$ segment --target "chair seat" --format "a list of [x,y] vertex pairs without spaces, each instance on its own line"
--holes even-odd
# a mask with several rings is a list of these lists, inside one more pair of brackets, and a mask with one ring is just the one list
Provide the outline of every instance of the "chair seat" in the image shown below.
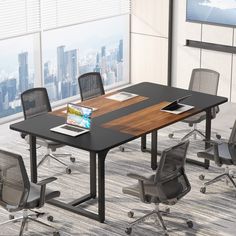
[[[65,145],[59,143],[54,141],[40,138],[37,138],[36,141],[37,144],[44,147],[55,150],[57,148],[59,148],[65,146]],[[27,142],[28,144],[29,142],[29,135],[27,135],[26,134],[25,139]]]
[[[145,198],[146,202],[151,203],[156,203],[171,204],[172,206],[173,201],[171,200],[176,199],[176,197],[183,191],[183,187],[182,184],[177,180],[179,179],[174,179],[168,183],[167,187],[164,184],[163,188],[165,189],[166,201],[163,201],[163,199],[160,199],[160,192],[159,192],[157,187],[153,183],[155,175],[151,175],[149,178],[150,182],[148,181],[144,181],[145,191]],[[140,188],[138,183],[127,187],[122,188],[124,194],[126,194],[140,198]]]
[[39,145],[48,147],[50,149],[54,149],[59,148],[65,146],[65,145],[59,143],[51,140],[37,138],[37,144]]
[[[234,157],[235,155],[236,157],[236,149],[234,146],[230,145],[227,143],[222,143],[218,144],[219,157],[222,164],[231,165],[235,164],[232,158],[232,153]],[[210,148],[204,152],[198,152],[197,155],[198,157],[214,161],[214,151],[212,146],[211,148]]]
[[187,118],[183,120],[182,121],[182,122],[187,123],[191,125],[196,124],[194,123],[199,123],[204,120],[206,119],[206,114],[205,112],[201,112],[193,116]]
[[[36,184],[32,183],[30,183],[30,190],[26,204],[24,207],[30,209],[35,208],[39,205],[40,197],[40,186]],[[49,189],[46,188],[45,198],[45,202],[47,202],[49,200],[60,196],[60,192],[58,191],[53,191]]]

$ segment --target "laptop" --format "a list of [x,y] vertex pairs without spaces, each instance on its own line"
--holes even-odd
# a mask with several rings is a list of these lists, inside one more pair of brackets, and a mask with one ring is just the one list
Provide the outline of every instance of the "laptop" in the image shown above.
[[193,109],[194,107],[195,106],[191,106],[186,104],[178,103],[181,101],[191,96],[192,95],[188,95],[177,99],[161,109],[161,111],[163,111],[175,114],[180,114],[189,110]]
[[90,131],[91,123],[92,108],[74,104],[68,102],[67,107],[67,114],[66,123],[55,127],[50,129],[52,131],[71,136],[77,136],[86,133]]

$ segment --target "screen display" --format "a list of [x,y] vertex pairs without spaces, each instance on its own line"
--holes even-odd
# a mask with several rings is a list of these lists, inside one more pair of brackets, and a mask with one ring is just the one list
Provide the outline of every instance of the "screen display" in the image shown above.
[[192,21],[210,24],[215,24],[227,26],[236,26],[236,0],[187,0],[186,16],[186,20],[188,21]]
[[91,125],[91,122],[92,108],[85,107],[69,103],[67,106],[67,124],[69,124],[81,127],[88,129],[90,129]]

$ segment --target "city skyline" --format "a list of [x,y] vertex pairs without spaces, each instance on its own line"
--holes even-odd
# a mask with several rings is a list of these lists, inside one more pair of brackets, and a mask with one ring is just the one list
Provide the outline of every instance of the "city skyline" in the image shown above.
[[[67,50],[65,45],[60,45],[56,48],[57,52],[57,66],[52,68],[52,62],[48,61],[44,62],[43,67],[44,85],[47,89],[51,101],[56,101],[80,94],[79,93],[77,81],[78,75],[91,71],[96,71],[101,73],[105,87],[121,82],[123,79],[123,39],[117,39],[116,47],[112,48],[105,45],[100,48],[92,50],[80,57],[80,48]],[[29,78],[29,52],[22,52],[15,56],[18,58],[18,77],[6,78],[0,82],[0,117],[4,117],[21,111],[20,94],[26,90],[34,87],[34,78]]]
[[[128,78],[129,56],[128,46],[129,38],[129,30],[127,22],[129,18],[126,16],[121,16],[104,20],[48,31],[42,33],[42,69],[43,85],[47,88],[51,102],[58,101],[72,96],[79,95],[77,77],[81,74],[92,71],[96,71],[101,73],[105,87],[111,88],[126,82]],[[4,57],[0,62],[0,118],[22,111],[21,110],[20,94],[27,89],[33,88],[35,83],[40,84],[35,78],[35,67],[40,68],[38,64],[39,57],[38,52],[38,37],[36,34],[0,41],[0,49]]]

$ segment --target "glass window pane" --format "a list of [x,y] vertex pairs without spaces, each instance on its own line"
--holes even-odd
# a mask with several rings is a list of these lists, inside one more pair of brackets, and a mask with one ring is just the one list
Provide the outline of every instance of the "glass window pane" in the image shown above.
[[27,89],[34,87],[34,74],[33,51],[33,35],[28,36],[24,36],[0,41],[0,98],[0,118],[14,114],[21,111],[22,109],[21,107],[20,94]]
[[77,79],[79,75],[87,72],[96,71],[101,73],[106,90],[129,82],[129,25],[129,16],[127,15],[116,17],[78,25],[44,32],[43,37],[43,60],[44,84],[48,91],[51,101],[56,101],[80,94],[79,93]]

